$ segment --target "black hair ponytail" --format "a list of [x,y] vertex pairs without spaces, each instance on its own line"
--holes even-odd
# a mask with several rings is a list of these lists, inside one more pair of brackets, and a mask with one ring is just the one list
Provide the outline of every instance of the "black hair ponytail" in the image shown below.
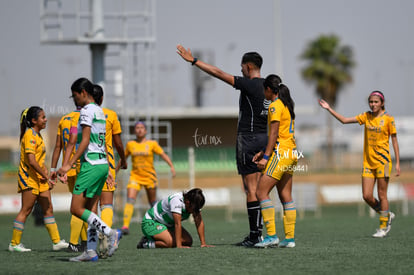
[[38,119],[40,111],[43,109],[37,106],[33,106],[31,107],[26,109],[22,111],[20,118],[20,141],[22,139],[27,128],[29,128],[33,126],[32,121],[32,119]]
[[282,102],[288,109],[290,113],[292,119],[295,119],[294,106],[295,105],[293,100],[290,95],[290,92],[287,86],[283,84],[281,78],[276,75],[272,74],[267,76],[263,84],[265,88],[270,88],[273,92],[274,94],[278,94],[278,97]]
[[288,109],[290,113],[292,120],[296,119],[295,118],[294,107],[295,104],[293,100],[290,95],[290,92],[287,86],[283,84],[279,84],[278,93],[279,94],[278,97]]

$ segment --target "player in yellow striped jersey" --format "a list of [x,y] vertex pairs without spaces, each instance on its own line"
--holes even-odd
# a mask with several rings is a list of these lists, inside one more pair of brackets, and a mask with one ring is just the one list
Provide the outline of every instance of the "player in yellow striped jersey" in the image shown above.
[[[61,151],[62,151],[62,165],[66,155],[71,131],[75,127],[76,127],[79,119],[80,109],[80,108],[67,114],[62,117],[59,122],[58,127],[55,146],[52,157],[51,166],[51,179],[56,181],[57,175],[57,165]],[[78,252],[83,251],[86,246],[87,236],[87,224],[77,217],[72,215],[70,223],[71,230],[70,239],[68,250],[74,252]],[[76,175],[80,168],[79,160],[67,173],[67,183],[70,194],[72,193],[76,180]],[[69,154],[72,158],[75,151],[75,147],[70,147],[73,148]],[[79,237],[81,240],[83,244],[79,245]]]
[[[364,201],[379,214],[380,225],[373,237],[381,238],[386,236],[390,230],[392,221],[395,217],[395,214],[389,210],[389,204],[387,196],[388,185],[392,167],[392,164],[389,147],[389,139],[391,138],[395,156],[396,166],[396,177],[400,174],[399,148],[394,118],[385,111],[385,99],[383,93],[379,91],[373,91],[368,98],[368,103],[371,111],[365,112],[354,117],[345,117],[332,109],[328,103],[321,99],[319,102],[322,108],[327,110],[343,124],[356,123],[365,124],[364,137],[364,152],[362,176],[362,188]],[[373,193],[375,182],[377,182],[378,196],[378,200],[374,197]]]
[[53,243],[53,250],[60,250],[68,247],[68,243],[61,239],[56,222],[54,217],[50,191],[55,184],[49,178],[48,172],[45,163],[45,159],[46,149],[40,131],[46,127],[47,120],[44,110],[37,106],[33,106],[24,110],[21,115],[20,124],[20,161],[18,175],[18,192],[21,193],[21,208],[14,221],[13,228],[13,234],[11,242],[9,245],[9,251],[14,252],[27,252],[32,250],[24,247],[21,241],[22,236],[26,219],[31,212],[36,201],[39,203],[43,211],[44,221],[45,226]]
[[[116,113],[112,110],[106,108],[102,108],[106,119],[106,129],[105,140],[107,152],[107,158],[110,172],[116,181],[116,170],[114,150],[114,146],[118,153],[120,160],[120,169],[127,169],[127,163],[120,134],[122,133],[120,122]],[[113,223],[113,196],[116,189],[116,185],[109,187],[106,182],[103,187],[99,203],[100,201],[101,218],[107,225],[111,227]],[[94,84],[94,97],[95,101],[99,106],[102,104],[104,92],[101,86]],[[100,248],[99,255],[103,258],[107,258],[107,238],[102,234],[100,234]]]
[[150,205],[153,206],[156,201],[156,188],[158,183],[153,161],[154,161],[154,154],[158,154],[169,166],[173,177],[175,176],[175,169],[171,160],[156,141],[146,139],[147,130],[145,124],[140,121],[135,124],[135,130],[136,140],[132,140],[127,143],[125,150],[126,159],[130,155],[132,159],[132,168],[127,189],[127,201],[124,210],[124,217],[123,226],[121,229],[124,235],[129,234],[129,225],[133,214],[136,197],[142,186],[145,187]]
[[[270,247],[274,246],[295,248],[295,239],[296,210],[294,202],[292,198],[292,189],[293,175],[297,162],[297,155],[294,131],[295,122],[294,103],[290,95],[290,91],[286,85],[280,83],[280,78],[276,75],[268,75],[264,82],[264,92],[266,99],[271,100],[268,110],[268,143],[265,149],[254,156],[253,161],[256,162],[259,169],[264,169],[262,177],[261,176],[256,194],[259,200],[264,223],[266,227],[267,235],[261,242],[255,244],[255,247]],[[276,233],[275,218],[275,210],[269,194],[275,186],[284,209],[283,223],[284,225],[285,239],[279,243],[279,239]]]

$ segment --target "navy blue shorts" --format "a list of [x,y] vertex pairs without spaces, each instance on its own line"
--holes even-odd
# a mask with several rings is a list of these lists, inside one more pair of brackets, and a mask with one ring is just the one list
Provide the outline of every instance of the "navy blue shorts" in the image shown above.
[[237,136],[236,152],[236,156],[237,164],[238,174],[243,175],[250,174],[262,171],[257,168],[257,166],[252,160],[255,154],[262,150],[267,146],[267,142],[268,138],[266,133],[254,134],[240,134],[240,132]]

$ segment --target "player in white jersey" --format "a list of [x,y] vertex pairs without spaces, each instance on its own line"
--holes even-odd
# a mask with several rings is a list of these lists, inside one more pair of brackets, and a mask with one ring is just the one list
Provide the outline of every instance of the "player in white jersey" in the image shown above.
[[80,157],[81,165],[73,192],[71,206],[71,213],[89,224],[88,233],[87,249],[84,253],[77,257],[69,259],[72,261],[98,261],[98,256],[96,252],[97,246],[97,230],[109,237],[110,242],[108,255],[111,256],[117,248],[121,235],[121,231],[112,229],[101,220],[96,214],[91,211],[98,199],[105,181],[112,187],[114,181],[112,176],[108,171],[109,168],[106,156],[105,136],[106,130],[106,123],[105,116],[101,108],[94,102],[93,93],[93,85],[87,78],[80,78],[73,83],[71,88],[72,94],[77,106],[82,107],[78,125],[78,146],[76,152],[70,160],[64,163],[58,171],[60,177],[68,171]]
[[141,225],[144,236],[137,245],[137,248],[169,248],[176,247],[178,248],[191,247],[193,242],[192,238],[188,231],[183,228],[181,222],[189,218],[190,214],[193,215],[200,241],[202,247],[212,247],[211,245],[207,245],[205,241],[204,224],[200,210],[204,206],[205,200],[202,190],[197,187],[186,192],[182,192],[174,194],[156,203],[151,209],[146,212]]

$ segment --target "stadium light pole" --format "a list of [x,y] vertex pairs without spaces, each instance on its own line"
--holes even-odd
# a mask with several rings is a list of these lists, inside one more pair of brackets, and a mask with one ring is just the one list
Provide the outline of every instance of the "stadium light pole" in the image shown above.
[[274,27],[275,33],[274,37],[275,41],[275,71],[280,75],[282,79],[284,79],[283,70],[283,63],[282,40],[281,13],[281,5],[280,0],[274,0]]
[[90,8],[92,16],[89,35],[95,40],[97,40],[97,43],[91,42],[90,47],[92,58],[92,81],[97,84],[104,86],[105,80],[105,57],[106,43],[98,42],[99,40],[103,40],[104,36],[103,11],[103,5],[102,0],[90,0]]

